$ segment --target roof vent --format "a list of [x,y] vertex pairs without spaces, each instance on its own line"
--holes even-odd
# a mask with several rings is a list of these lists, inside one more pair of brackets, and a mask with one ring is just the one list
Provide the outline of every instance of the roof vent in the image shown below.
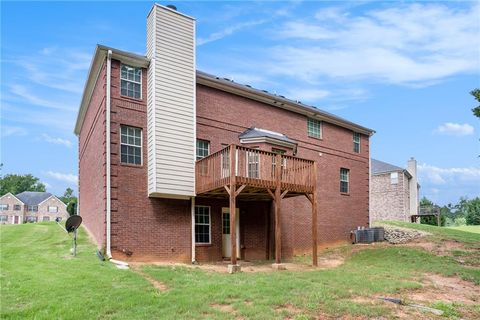
[[177,11],[177,7],[174,5],[170,4],[166,6],[166,7],[171,9]]

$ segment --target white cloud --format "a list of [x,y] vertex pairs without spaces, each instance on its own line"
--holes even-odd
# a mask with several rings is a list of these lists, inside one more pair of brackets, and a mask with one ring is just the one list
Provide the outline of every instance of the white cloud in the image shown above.
[[42,134],[42,136],[43,140],[49,143],[55,144],[62,145],[69,148],[72,146],[72,142],[70,140],[66,139],[52,137],[46,134]]
[[215,32],[204,38],[201,37],[197,38],[196,42],[197,46],[199,46],[215,41],[219,40],[239,31],[243,29],[249,28],[255,26],[265,23],[268,20],[254,20],[256,21],[251,21],[239,23],[228,27],[220,31],[216,32]]
[[314,102],[324,98],[330,95],[330,92],[326,90],[317,89],[311,88],[297,88],[295,89],[288,89],[287,94],[288,98],[301,101],[302,102]]
[[283,40],[295,40],[295,45],[285,45],[274,47],[271,51],[272,59],[267,68],[273,74],[296,77],[301,74],[304,81],[314,82],[322,77],[341,78],[351,80],[364,79],[382,81],[397,84],[413,84],[424,83],[428,85],[435,81],[460,73],[474,73],[480,70],[480,60],[476,48],[480,47],[478,16],[480,16],[480,6],[474,5],[467,9],[451,8],[443,4],[392,4],[388,9],[378,9],[369,11],[360,16],[350,16],[336,8],[326,8],[315,15],[322,20],[310,22],[303,20],[288,21],[275,31],[276,36]]
[[76,184],[78,183],[78,176],[73,174],[68,174],[51,171],[47,171],[49,172],[46,172],[46,175],[52,178],[57,180],[62,181],[69,183]]
[[446,135],[462,136],[471,135],[474,133],[474,127],[470,125],[465,123],[465,124],[452,123],[448,122],[439,126],[439,127],[434,130],[434,134],[435,133]]
[[480,167],[448,168],[442,168],[426,164],[420,164],[418,167],[419,179],[423,182],[430,184],[437,185],[449,185],[449,187],[454,188],[459,184],[469,184],[476,185],[479,192],[480,192]]
[[22,127],[16,126],[1,125],[1,135],[2,137],[17,136],[24,136],[28,133],[26,129]]
[[21,101],[41,107],[55,109],[67,111],[72,111],[76,108],[72,106],[65,102],[58,102],[58,101],[41,97],[32,93],[30,89],[23,85],[16,84],[12,84],[10,87],[10,91]]

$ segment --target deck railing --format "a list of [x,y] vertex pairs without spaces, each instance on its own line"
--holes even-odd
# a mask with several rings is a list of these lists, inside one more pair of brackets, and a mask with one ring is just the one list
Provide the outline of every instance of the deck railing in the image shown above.
[[[231,145],[223,149],[197,161],[196,164],[196,192],[199,194],[218,189],[230,183],[231,173],[230,157],[233,153],[235,163],[234,174],[237,184],[243,184],[254,187],[262,188],[275,189],[278,182],[276,166],[281,165],[280,176],[280,182],[282,190],[286,189],[296,192],[311,192],[314,187],[314,161],[299,158],[265,151],[256,149],[247,148],[242,146]],[[234,148],[234,152],[231,152],[231,148]]]

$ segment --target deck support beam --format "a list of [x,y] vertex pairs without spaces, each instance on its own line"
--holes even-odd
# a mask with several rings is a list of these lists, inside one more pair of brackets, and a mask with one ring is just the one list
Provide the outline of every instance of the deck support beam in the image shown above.
[[[236,270],[237,262],[237,251],[236,228],[236,199],[237,195],[236,184],[236,176],[235,172],[236,162],[236,150],[235,145],[230,145],[229,155],[230,161],[229,171],[230,175],[230,184],[229,188],[226,188],[229,193],[230,201],[229,205],[230,217],[230,229],[231,251],[231,260],[232,270]],[[244,188],[239,188],[239,193]]]
[[275,156],[275,163],[277,164],[275,167],[275,173],[276,187],[274,195],[274,206],[275,228],[275,264],[281,264],[281,226],[280,215],[281,199],[282,199],[281,188],[281,156],[277,154]]

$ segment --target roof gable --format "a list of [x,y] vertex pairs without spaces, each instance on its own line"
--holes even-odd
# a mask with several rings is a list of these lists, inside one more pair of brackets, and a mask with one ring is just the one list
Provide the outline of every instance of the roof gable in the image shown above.
[[38,192],[26,191],[16,195],[16,197],[26,205],[32,206],[40,204],[42,202],[52,196],[52,194],[47,192]]
[[404,169],[400,167],[381,161],[375,159],[371,159],[371,170],[372,174],[376,174],[392,172],[399,171],[404,171]]

